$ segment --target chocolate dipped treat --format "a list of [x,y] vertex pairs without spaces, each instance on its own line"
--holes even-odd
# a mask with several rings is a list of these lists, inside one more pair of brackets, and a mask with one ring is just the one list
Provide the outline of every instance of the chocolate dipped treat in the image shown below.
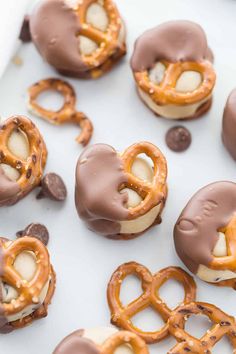
[[55,288],[55,274],[51,265],[49,255],[47,249],[41,241],[33,237],[25,236],[12,241],[0,237],[0,333],[7,333],[19,328],[23,328],[35,320],[47,316],[47,308],[51,301]]
[[234,89],[231,93],[228,98],[225,106],[223,118],[222,137],[223,142],[226,148],[235,161],[236,159],[236,89]]
[[149,352],[148,348],[143,340],[136,335],[130,332],[126,331],[118,331],[114,328],[110,327],[100,327],[102,328],[97,328],[82,330],[78,330],[74,332],[65,338],[56,348],[52,354],[148,354]]
[[[161,222],[160,216],[164,206],[167,195],[167,187],[166,183],[167,173],[167,166],[165,158],[159,149],[153,144],[146,142],[142,142],[132,145],[120,154],[111,146],[103,144],[96,144],[86,148],[81,155],[78,161],[76,169],[75,203],[79,215],[85,222],[89,228],[95,232],[110,238],[117,239],[127,239],[136,237],[153,225]],[[146,159],[139,156],[140,154],[144,154],[152,160],[153,165]]]
[[73,1],[75,0],[42,0],[35,8],[30,18],[30,30],[32,39],[38,50],[44,59],[62,74],[74,77],[85,78],[98,78],[110,69],[126,52],[125,38],[126,39],[125,27],[118,10],[112,0],[105,0],[101,1],[91,0]]
[[208,46],[206,35],[203,30],[198,24],[188,21],[179,20],[164,23],[146,32],[137,39],[131,61],[131,66],[137,86],[138,92],[141,98],[147,106],[159,116],[172,119],[187,119],[199,117],[211,107],[212,93],[215,83],[216,76],[212,65],[213,59],[213,55]]
[[36,126],[28,118],[21,116],[14,116],[1,123],[0,127],[0,206],[11,205],[16,203],[40,184],[47,158],[47,151],[45,143],[42,136]]
[[199,190],[192,198],[182,212],[174,228],[174,238],[176,250],[180,258],[190,271],[194,273],[204,281],[224,286],[230,286],[235,287],[236,275],[236,256],[235,251],[236,229],[236,184],[232,182],[223,181],[213,183]]

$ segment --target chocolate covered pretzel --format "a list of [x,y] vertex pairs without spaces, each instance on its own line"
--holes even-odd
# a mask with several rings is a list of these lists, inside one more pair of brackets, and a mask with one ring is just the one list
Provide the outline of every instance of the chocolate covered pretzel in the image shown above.
[[162,24],[146,32],[137,39],[131,61],[131,65],[139,95],[148,107],[158,115],[166,118],[175,119],[186,119],[198,117],[207,111],[211,105],[212,92],[215,84],[216,76],[212,65],[213,55],[208,46],[206,35],[203,30],[198,24],[188,21],[171,21]]
[[112,0],[84,0],[80,1],[66,0],[43,0],[38,3],[30,17],[30,30],[32,39],[38,50],[44,59],[62,74],[82,78],[98,78],[110,69],[126,52],[125,38],[126,36],[123,22],[116,6]]
[[50,262],[49,254],[43,243],[34,237],[26,236],[13,241],[4,238],[0,238],[0,333],[7,333],[19,328],[23,328],[35,320],[47,316],[47,309],[53,295],[55,288],[55,274]]
[[[154,145],[148,142],[140,142],[129,147],[121,154],[117,153],[111,146],[103,144],[97,144],[86,148],[79,158],[76,169],[75,203],[79,215],[86,223],[90,229],[105,236],[116,239],[121,238],[126,239],[135,237],[160,221],[160,215],[164,206],[167,195],[167,187],[166,183],[167,173],[167,166],[165,158],[159,149]],[[146,160],[138,156],[143,153],[152,160],[153,166]]]
[[176,250],[180,258],[190,271],[198,275],[202,280],[212,283],[216,285],[236,287],[236,184],[232,182],[223,181],[210,184],[197,192],[188,203],[182,212],[176,223],[174,230],[174,238]]

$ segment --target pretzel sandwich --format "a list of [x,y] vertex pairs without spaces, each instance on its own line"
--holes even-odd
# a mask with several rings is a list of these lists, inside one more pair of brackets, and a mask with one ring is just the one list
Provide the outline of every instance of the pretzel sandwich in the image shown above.
[[[165,158],[159,149],[154,145],[148,142],[140,142],[129,147],[122,153],[117,153],[111,146],[103,144],[98,144],[88,147],[81,155],[77,163],[76,174],[75,202],[79,215],[87,224],[90,229],[103,235],[115,239],[120,238],[127,239],[135,237],[139,235],[153,225],[160,223],[160,216],[165,204],[167,196],[167,164]],[[144,154],[151,160],[153,167],[148,160],[139,156]]]
[[[47,158],[47,150],[42,136],[36,126],[30,120],[23,116],[13,116],[2,123],[0,127],[0,182],[1,186],[0,199],[0,205],[10,205],[15,203],[21,199],[40,183],[43,173]],[[24,140],[23,146],[18,141],[20,137]]]
[[24,327],[37,319],[47,316],[47,309],[53,295],[55,287],[55,273],[50,263],[49,256],[47,249],[41,241],[33,237],[25,236],[13,241],[1,238],[0,241],[0,326],[0,332],[6,333],[15,329]]
[[[93,131],[93,127],[92,123],[87,116],[83,113],[76,110],[76,94],[73,87],[68,83],[59,79],[50,78],[48,79],[42,80],[32,85],[28,90],[28,107],[31,112],[39,117],[44,119],[53,124],[58,125],[69,123],[79,125],[82,130],[80,134],[76,139],[76,141],[84,146],[88,144],[92,136]],[[57,111],[48,110],[39,105],[37,101],[38,97],[41,93],[49,90],[59,92],[64,98],[64,103],[62,107]]]
[[[172,311],[159,296],[159,290],[163,284],[167,282],[170,279],[176,279],[183,287],[186,294],[182,304],[187,304],[195,300],[196,294],[196,285],[192,277],[180,268],[174,267],[169,267],[162,270],[153,275],[151,273],[146,267],[134,262],[130,262],[122,265],[114,272],[109,282],[107,290],[107,297],[109,306],[111,313],[111,322],[120,328],[133,332],[142,338],[146,343],[151,344],[161,341],[169,335],[169,321]],[[165,324],[161,329],[153,332],[147,332],[136,327],[132,322],[132,317],[148,307],[152,307],[162,318]],[[140,296],[129,304],[125,306],[121,303],[120,296],[121,287],[124,280],[128,275],[136,275],[141,281],[143,292]]]

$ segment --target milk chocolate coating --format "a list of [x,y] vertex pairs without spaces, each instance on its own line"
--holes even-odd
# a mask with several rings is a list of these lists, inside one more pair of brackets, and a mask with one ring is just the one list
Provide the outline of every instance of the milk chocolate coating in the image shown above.
[[225,181],[221,181],[210,184],[198,191],[192,198],[182,212],[174,228],[174,240],[177,253],[183,262],[193,273],[197,273],[200,264],[204,265],[208,267],[213,258],[212,252],[218,240],[218,233],[219,229],[225,227],[229,223],[236,211],[236,183]]
[[73,9],[68,7],[63,0],[42,0],[35,8],[30,18],[30,28],[32,39],[38,50],[44,59],[58,70],[66,70],[76,72],[89,70],[88,68],[83,62],[79,50],[79,42],[78,33],[80,32],[81,26],[78,17]]
[[54,354],[100,354],[100,352],[97,347],[91,340],[84,338],[83,337],[84,332],[83,330],[79,330],[74,332],[65,338],[56,348],[53,353]]
[[170,62],[193,61],[200,61],[207,58],[209,61],[213,61],[213,55],[211,51],[208,47],[206,35],[200,25],[190,21],[179,20],[177,21],[172,21],[164,23],[152,29],[147,31],[137,39],[131,61],[131,66],[134,72],[139,72],[151,69],[155,64],[157,62],[161,60],[166,60]]
[[77,210],[79,215],[86,223],[90,229],[105,236],[115,235],[120,233],[120,221],[128,219],[128,210],[125,206],[128,200],[128,193],[119,193],[119,187],[127,181],[127,177],[123,169],[123,162],[116,152],[111,146],[103,144],[96,144],[86,148],[79,158],[76,169],[76,177],[75,200]]
[[18,184],[10,179],[4,172],[0,165],[0,206],[5,205],[9,205],[14,204],[17,200],[18,199],[17,195],[20,191],[20,188]]
[[234,89],[229,96],[225,106],[223,118],[222,137],[223,143],[234,160],[236,160],[236,89]]

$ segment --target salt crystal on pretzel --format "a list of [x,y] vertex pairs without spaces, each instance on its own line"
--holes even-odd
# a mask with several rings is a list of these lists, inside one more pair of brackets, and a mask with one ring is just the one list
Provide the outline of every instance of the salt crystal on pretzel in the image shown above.
[[214,87],[216,78],[212,63],[213,57],[212,53],[208,47],[206,36],[202,28],[195,23],[188,21],[172,21],[162,24],[146,32],[136,41],[131,64],[139,95],[146,105],[158,115],[166,118],[177,119],[194,118],[200,116],[210,108],[211,104],[212,91]]
[[[76,141],[84,146],[88,144],[92,136],[93,130],[93,126],[91,122],[87,116],[83,113],[76,110],[76,94],[72,86],[68,83],[59,79],[50,78],[42,80],[32,85],[28,90],[28,107],[29,111],[38,116],[46,120],[52,124],[59,125],[67,123],[75,124],[80,126],[82,130]],[[37,101],[38,97],[41,93],[49,90],[58,92],[64,97],[64,101],[63,105],[59,110],[55,111],[46,109],[41,106]]]
[[33,237],[25,236],[13,241],[0,238],[0,333],[8,333],[15,329],[24,327],[37,319],[47,316],[47,309],[53,295],[55,287],[55,274],[50,262],[49,255],[47,249],[41,241]]
[[[154,145],[148,142],[140,142],[129,147],[121,154],[117,153],[111,146],[103,144],[96,144],[85,149],[78,161],[76,171],[76,178],[75,199],[76,205],[79,215],[86,223],[90,229],[105,236],[116,239],[117,238],[129,239],[137,236],[156,223],[160,222],[160,216],[163,209],[167,195],[167,187],[166,183],[167,173],[167,164],[165,158],[159,149]],[[141,153],[152,160],[153,167],[147,159],[140,157]]]
[[23,116],[13,116],[2,123],[0,127],[0,206],[5,205],[11,205],[17,202],[30,192],[34,188],[40,184],[47,158],[47,151],[45,143],[42,136],[36,126],[27,118]]
[[174,230],[174,237],[176,250],[180,258],[188,268],[191,271],[203,280],[219,286],[230,286],[236,289],[236,191],[236,184],[232,182],[224,181],[220,182],[216,182],[206,186],[198,191],[191,199],[183,210],[176,223]]
[[98,328],[95,328],[83,330],[79,330],[74,332],[62,340],[62,341],[56,348],[52,354],[75,354],[79,353],[88,354],[149,354],[148,348],[143,340],[133,333],[126,331],[118,331],[114,328],[110,327],[102,327]]
[[75,77],[90,78],[98,78],[110,69],[126,52],[125,38],[126,39],[125,27],[117,8],[112,0],[106,0],[102,1],[92,0],[73,1],[69,0],[42,0],[36,6],[30,18],[30,27],[32,39],[38,50],[45,60],[63,74]]
[[[159,297],[159,291],[162,285],[172,278],[177,281],[184,287],[185,296],[183,300],[183,304],[189,303],[195,300],[196,294],[196,285],[192,277],[180,268],[174,267],[169,267],[161,270],[157,273],[153,274],[144,266],[135,262],[130,262],[119,266],[110,279],[107,289],[107,297],[111,315],[111,322],[120,328],[133,332],[142,338],[146,343],[151,344],[161,341],[169,335],[169,321],[172,311],[164,301]],[[154,311],[163,318],[164,324],[160,330],[149,332],[143,330],[134,325],[132,321],[132,317],[151,306]],[[120,297],[121,288],[124,280],[129,275],[137,276],[140,279],[143,291],[141,295],[130,303],[126,305],[122,304]]]

